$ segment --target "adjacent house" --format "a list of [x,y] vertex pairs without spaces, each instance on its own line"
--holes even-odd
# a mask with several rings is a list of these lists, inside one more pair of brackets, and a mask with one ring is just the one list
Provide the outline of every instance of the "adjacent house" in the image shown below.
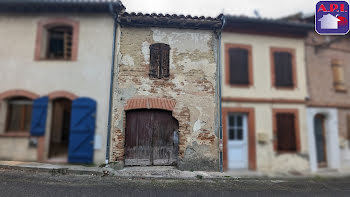
[[305,54],[305,47],[304,42],[308,31],[313,29],[313,26],[297,23],[266,19],[234,16],[225,16],[221,44],[221,59],[222,65],[221,70],[223,74],[221,80],[222,86],[223,165],[225,170],[245,169],[261,171],[306,171],[310,169],[309,160],[309,149],[306,116],[306,99],[308,95],[306,79]]
[[[306,49],[306,63],[308,83],[309,95],[307,114],[310,154],[310,162],[312,171],[323,169],[350,170],[350,165],[350,95],[349,91],[350,85],[350,59],[349,55],[350,49],[350,41],[348,35],[342,36],[321,36],[313,31],[310,31],[305,43]],[[314,24],[314,15],[295,14],[286,18],[297,22]]]
[[136,166],[173,165],[184,170],[219,170],[219,159],[218,134],[219,130],[218,115],[217,73],[218,67],[218,36],[217,32],[222,26],[220,18],[211,18],[174,15],[131,13],[125,12],[118,16],[117,49],[116,53],[117,59],[114,75],[111,140],[111,161],[121,166]]
[[0,96],[0,160],[36,161],[55,162],[104,163],[106,152],[107,121],[108,101],[112,53],[114,14],[124,7],[119,1],[59,1],[51,1],[47,0],[37,1],[32,0],[24,1],[19,0],[9,1],[0,1],[0,33],[1,37],[0,60],[1,71]]

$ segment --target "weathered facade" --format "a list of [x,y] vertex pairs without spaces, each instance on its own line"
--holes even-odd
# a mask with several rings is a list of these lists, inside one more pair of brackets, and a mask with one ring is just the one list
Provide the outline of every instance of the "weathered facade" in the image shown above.
[[[83,2],[68,2],[22,1],[2,1],[0,7],[0,32],[1,38],[0,61],[1,69],[0,76],[1,80],[0,87],[0,159],[5,160],[34,161],[61,162],[67,162],[68,142],[74,145],[75,141],[69,141],[69,122],[74,122],[72,113],[74,102],[80,98],[88,98],[97,102],[97,109],[94,116],[96,120],[91,122],[95,133],[90,135],[87,141],[90,151],[89,156],[94,163],[100,164],[105,162],[106,149],[109,83],[112,54],[113,32],[113,18],[110,13],[110,3],[104,3],[98,2],[87,4]],[[45,42],[49,41],[48,33],[56,27],[70,31],[72,37],[68,39],[72,42],[64,45],[68,47],[72,46],[67,53],[69,57],[56,58],[51,55],[47,55],[51,49],[54,55],[58,50],[46,47]],[[31,130],[33,119],[32,112],[36,111],[35,102],[39,97],[47,99],[44,103],[46,108],[42,111],[44,115],[35,118],[40,122],[43,132],[38,136],[33,136]],[[56,41],[52,39],[50,44],[54,47],[54,42],[59,42],[60,35],[52,35],[57,37]],[[120,2],[114,1],[111,8],[118,8]]]
[[[326,167],[333,169],[349,170],[350,162],[349,135],[350,113],[349,109],[350,105],[348,89],[350,88],[350,83],[348,77],[350,75],[349,58],[349,41],[347,35],[341,38],[320,36],[314,32],[310,32],[309,36],[306,42],[306,56],[308,79],[310,98],[308,102],[309,108],[308,107],[309,135],[313,139],[309,141],[313,157],[311,158],[312,166],[312,170],[317,170],[317,168]],[[319,139],[315,121],[317,115],[324,116],[323,124],[324,132],[322,130],[324,138]],[[321,162],[325,163],[323,166],[317,165]],[[321,155],[324,155],[321,160]]]
[[309,171],[309,152],[306,117],[306,103],[305,99],[308,95],[306,81],[305,52],[304,39],[310,26],[300,25],[281,21],[239,17],[226,16],[225,26],[222,34],[221,49],[222,71],[223,75],[221,79],[222,83],[223,138],[224,168],[229,170],[236,169],[246,169],[266,172],[277,171],[281,172],[294,171]]
[[[307,77],[309,96],[307,103],[307,114],[308,128],[310,156],[310,167],[313,172],[317,171],[321,169],[349,170],[350,162],[349,136],[350,114],[350,106],[348,90],[350,86],[348,77],[350,73],[349,60],[349,36],[322,36],[311,30],[305,42],[306,50],[306,59]],[[305,15],[298,13],[294,15],[286,17],[287,20],[314,25],[314,15]]]
[[[179,16],[147,15],[125,13],[119,17],[119,23],[117,43],[117,65],[114,73],[115,77],[113,92],[113,108],[111,136],[111,161],[124,165],[125,158],[127,157],[126,148],[128,137],[126,130],[128,119],[128,112],[142,109],[146,111],[154,110],[163,111],[169,111],[178,123],[178,149],[176,165],[183,170],[219,170],[218,147],[217,98],[217,51],[218,43],[215,31],[221,27],[220,19],[204,18],[196,18]],[[150,68],[152,64],[150,48],[154,43],[161,43],[170,47],[169,54],[169,76],[164,78],[153,78],[150,74]],[[155,154],[154,147],[150,145],[153,150],[151,154]],[[144,165],[157,165],[151,162]],[[143,139],[139,137],[139,141]],[[139,163],[135,165],[143,165]]]

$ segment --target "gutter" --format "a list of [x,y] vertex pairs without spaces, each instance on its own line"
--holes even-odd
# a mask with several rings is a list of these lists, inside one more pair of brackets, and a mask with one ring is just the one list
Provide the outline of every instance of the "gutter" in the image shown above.
[[218,33],[218,56],[218,85],[219,107],[219,168],[220,172],[223,172],[223,140],[222,121],[222,99],[221,90],[222,86],[221,81],[222,80],[221,73],[222,64],[221,59],[221,38],[222,38],[221,34],[223,29],[225,25],[225,20],[226,22],[225,16],[223,15],[221,20],[223,21],[222,24],[222,26],[219,32]]
[[111,128],[112,111],[113,93],[114,74],[115,66],[115,61],[116,41],[116,35],[118,20],[118,14],[114,11],[112,2],[109,5],[110,12],[112,16],[114,21],[113,30],[113,35],[112,54],[111,65],[110,88],[109,96],[108,115],[108,119],[107,138],[106,153],[106,157],[105,164],[108,164],[110,161],[110,148]]

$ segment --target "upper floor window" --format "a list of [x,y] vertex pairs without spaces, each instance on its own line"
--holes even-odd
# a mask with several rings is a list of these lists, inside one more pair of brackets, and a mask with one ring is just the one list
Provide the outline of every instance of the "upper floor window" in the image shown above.
[[164,78],[169,77],[169,55],[170,49],[169,45],[162,43],[155,43],[157,44],[152,44],[150,47],[150,61],[149,76],[152,78]]
[[46,59],[60,59],[69,60],[71,59],[72,49],[72,37],[73,31],[72,27],[68,26],[56,26],[58,27],[53,27],[48,29],[47,31],[47,35],[48,43],[46,53]]
[[52,19],[44,21],[39,21],[36,41],[35,56],[35,60],[73,60],[73,61],[77,59],[78,38],[79,28],[79,22],[74,21],[69,19]]
[[16,97],[8,100],[7,105],[6,132],[18,132],[29,131],[30,129],[32,110],[32,100],[22,97]]
[[273,48],[271,49],[272,69],[272,81],[275,87],[280,88],[293,88],[296,86],[295,65],[295,54],[294,50],[290,49],[281,49]]
[[248,86],[252,84],[252,63],[251,46],[247,45],[227,44],[225,45],[226,55],[226,83],[230,85],[237,86]]
[[344,75],[344,68],[340,60],[334,59],[332,61],[333,80],[333,85],[334,89],[338,92],[346,92],[346,89]]

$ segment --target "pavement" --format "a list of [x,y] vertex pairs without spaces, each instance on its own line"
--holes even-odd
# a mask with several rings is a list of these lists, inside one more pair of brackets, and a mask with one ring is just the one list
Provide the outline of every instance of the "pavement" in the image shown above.
[[23,196],[47,196],[60,197],[65,196],[70,197],[83,196],[81,197],[100,196],[108,197],[111,196],[150,196],[165,196],[169,197],[176,196],[199,196],[203,197],[210,196],[252,196],[256,197],[295,196],[301,197],[306,196],[315,196],[319,197],[328,196],[346,196],[350,196],[350,177],[326,178],[281,179],[271,178],[249,179],[166,179],[153,178],[155,179],[106,176],[66,174],[65,175],[53,173],[39,172],[35,172],[26,170],[0,169],[0,196],[12,197]]
[[10,161],[0,161],[0,168],[5,169],[19,170],[35,172],[47,172],[53,174],[87,175],[106,176],[111,176],[123,178],[127,178],[172,179],[190,179],[194,180],[199,179],[256,179],[272,178],[287,179],[294,178],[292,179],[315,178],[339,178],[350,177],[350,172],[341,172],[333,170],[321,170],[316,173],[292,171],[282,173],[270,172],[268,173],[244,170],[222,172],[192,171],[182,171],[172,166],[162,166],[140,167],[126,167],[120,170],[116,170],[110,167],[85,166],[83,165],[55,164],[32,162]]

